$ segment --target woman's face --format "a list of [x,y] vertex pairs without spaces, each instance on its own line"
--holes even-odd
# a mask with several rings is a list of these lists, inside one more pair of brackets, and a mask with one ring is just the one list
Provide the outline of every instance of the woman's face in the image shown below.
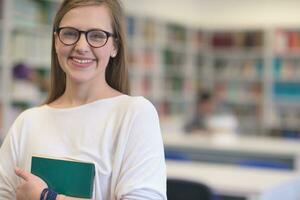
[[[103,46],[99,48],[90,47],[86,39],[85,34],[81,34],[77,43],[68,46],[62,43],[59,39],[57,33],[55,33],[55,46],[58,60],[63,70],[66,74],[67,82],[69,81],[77,83],[92,83],[101,84],[105,79],[105,70],[110,58],[116,56],[117,52],[112,37],[109,37],[107,43]],[[110,14],[108,8],[103,5],[99,6],[86,6],[75,8],[66,13],[60,23],[59,27],[72,27],[82,31],[87,31],[93,29],[100,29],[112,33],[111,20]]]

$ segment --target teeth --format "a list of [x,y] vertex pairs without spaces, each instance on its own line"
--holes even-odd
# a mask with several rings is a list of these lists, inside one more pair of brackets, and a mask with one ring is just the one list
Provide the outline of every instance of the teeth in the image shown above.
[[90,63],[93,61],[90,59],[79,59],[73,58],[74,61],[80,63],[81,64]]

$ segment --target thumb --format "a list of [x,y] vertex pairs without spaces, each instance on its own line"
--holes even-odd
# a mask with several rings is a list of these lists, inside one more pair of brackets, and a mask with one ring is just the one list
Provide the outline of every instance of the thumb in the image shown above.
[[15,170],[16,175],[25,180],[26,181],[28,181],[31,175],[31,174],[20,168],[16,167]]

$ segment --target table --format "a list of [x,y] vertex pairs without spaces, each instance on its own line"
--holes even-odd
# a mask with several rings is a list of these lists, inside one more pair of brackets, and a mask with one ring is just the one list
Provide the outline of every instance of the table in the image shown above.
[[176,178],[204,183],[211,187],[215,193],[229,197],[243,197],[248,200],[300,200],[300,195],[299,186],[300,182],[298,173],[294,171],[289,171],[269,169],[247,168],[238,166],[223,164],[204,163],[198,162],[168,161],[167,162],[167,174],[168,178]]
[[169,152],[174,153],[174,152],[182,158],[187,160],[200,161],[205,161],[215,163],[222,163],[244,165],[260,165],[266,167],[287,169],[290,170],[300,170],[300,142],[286,139],[248,136],[228,135],[217,134],[212,136],[201,134],[188,135],[181,133],[164,133],[163,138],[167,157]]

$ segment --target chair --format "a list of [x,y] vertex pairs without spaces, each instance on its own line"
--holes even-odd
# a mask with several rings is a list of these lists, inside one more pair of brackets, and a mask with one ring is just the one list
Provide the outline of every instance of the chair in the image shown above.
[[172,179],[168,178],[167,181],[167,194],[168,200],[213,200],[214,196],[212,190],[206,185],[202,183],[185,180],[176,179]]

